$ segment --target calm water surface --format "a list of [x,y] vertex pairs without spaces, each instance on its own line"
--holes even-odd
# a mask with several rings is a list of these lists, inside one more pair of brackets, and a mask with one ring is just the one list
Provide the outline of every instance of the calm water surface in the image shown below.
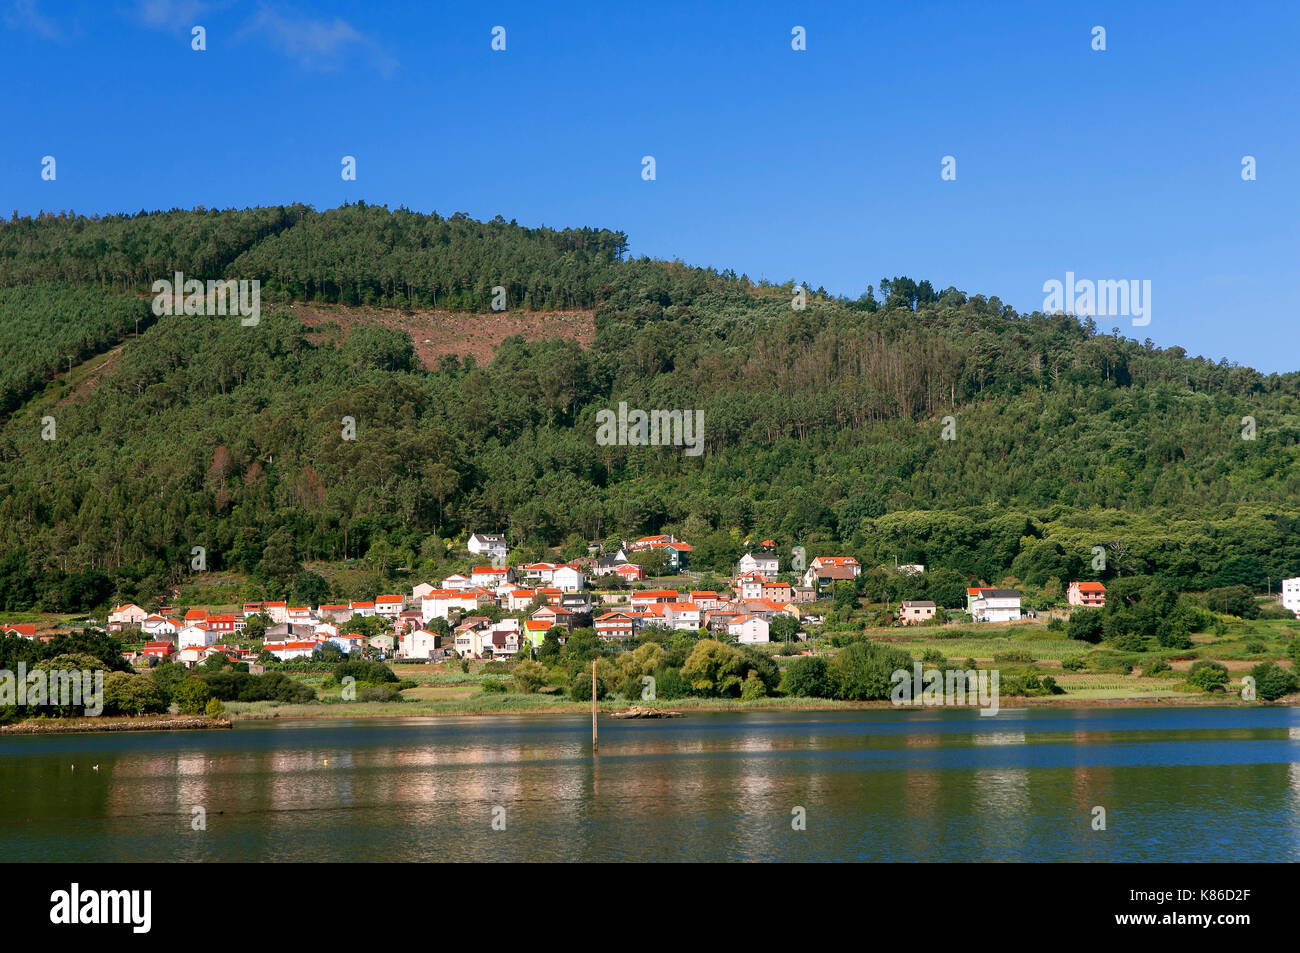
[[[663,722],[601,721],[599,755],[591,756],[589,716],[504,716],[377,721],[244,723],[229,731],[0,738],[0,858],[31,861],[229,861],[870,860],[935,861],[1300,860],[1300,709],[1020,710],[985,719],[973,712],[701,713]],[[192,807],[207,810],[207,831],[191,830]],[[1106,808],[1107,831],[1092,830],[1093,806]],[[806,810],[806,831],[792,830],[792,809]],[[491,829],[497,807],[505,809],[505,831]]]

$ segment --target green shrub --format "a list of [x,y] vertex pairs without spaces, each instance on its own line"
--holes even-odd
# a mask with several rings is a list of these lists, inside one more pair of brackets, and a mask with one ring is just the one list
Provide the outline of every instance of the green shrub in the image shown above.
[[1227,667],[1216,661],[1203,659],[1196,662],[1191,666],[1187,679],[1188,684],[1207,692],[1222,692],[1229,678]]
[[828,675],[826,658],[818,656],[797,658],[787,666],[780,684],[780,692],[785,696],[820,698],[831,698],[832,688]]

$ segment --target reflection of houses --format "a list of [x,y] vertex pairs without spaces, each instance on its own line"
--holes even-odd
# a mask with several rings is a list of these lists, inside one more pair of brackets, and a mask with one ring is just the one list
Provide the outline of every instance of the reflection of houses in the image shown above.
[[1067,603],[1073,606],[1100,607],[1104,606],[1106,591],[1104,585],[1098,582],[1070,582],[1067,593]]
[[921,623],[935,618],[937,607],[933,601],[918,601],[904,601],[901,606],[899,617],[900,623],[905,625]]
[[1020,620],[1021,616],[1021,594],[1018,590],[989,588],[968,588],[968,610],[975,622],[999,622]]

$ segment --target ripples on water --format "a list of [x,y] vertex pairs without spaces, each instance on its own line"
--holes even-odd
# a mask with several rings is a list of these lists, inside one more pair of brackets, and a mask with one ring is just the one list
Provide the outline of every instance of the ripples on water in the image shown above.
[[[602,721],[599,756],[592,755],[586,716],[502,716],[389,721],[244,723],[234,731],[9,737],[0,742],[0,849],[7,860],[199,861],[880,860],[925,861],[1299,860],[1300,856],[1300,710],[1260,709],[1019,710],[988,718],[972,712],[699,713],[663,722]],[[191,830],[192,807],[207,810],[207,831]],[[1096,806],[1106,809],[1106,831],[1091,829]],[[806,812],[806,830],[791,829],[796,807]],[[495,808],[504,808],[505,830],[492,829]]]

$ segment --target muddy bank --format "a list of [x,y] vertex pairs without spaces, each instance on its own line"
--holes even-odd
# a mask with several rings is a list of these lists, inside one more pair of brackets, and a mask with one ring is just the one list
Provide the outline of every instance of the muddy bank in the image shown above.
[[0,734],[19,735],[104,732],[115,731],[158,731],[220,729],[229,729],[233,726],[229,719],[214,719],[203,716],[147,715],[136,717],[44,719],[29,720],[6,726],[0,726]]

